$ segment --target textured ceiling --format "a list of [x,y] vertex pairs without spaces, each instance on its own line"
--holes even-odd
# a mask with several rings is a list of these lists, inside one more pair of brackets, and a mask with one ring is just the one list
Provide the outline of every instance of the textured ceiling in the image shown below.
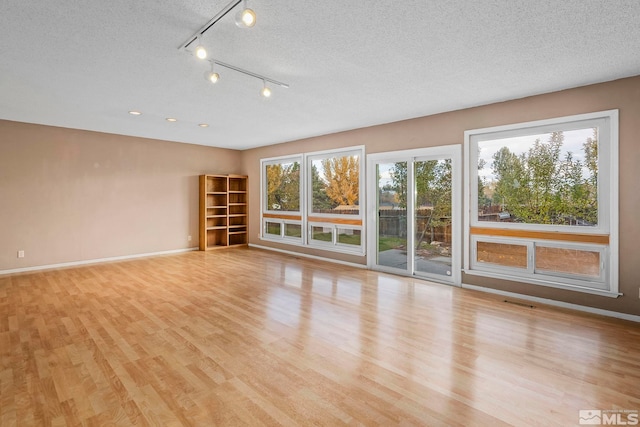
[[[261,81],[220,67],[221,80],[213,86],[202,77],[209,66],[178,47],[229,2],[187,0],[62,0],[56,1],[2,0],[0,8],[0,119],[20,121],[222,147],[244,149],[485,104],[640,74],[640,0],[442,0],[372,1],[248,0],[248,5],[257,12],[257,25],[251,29],[237,29],[231,12],[207,32],[203,40],[214,58],[289,84],[289,89],[274,87],[271,99],[260,98]],[[144,112],[137,118],[126,113],[133,109]],[[176,117],[179,122],[167,123],[165,117]],[[197,123],[209,123],[209,128],[199,128]]]

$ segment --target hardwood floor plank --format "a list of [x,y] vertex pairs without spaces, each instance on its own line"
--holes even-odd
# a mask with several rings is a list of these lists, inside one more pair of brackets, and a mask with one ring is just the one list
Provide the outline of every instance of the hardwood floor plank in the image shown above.
[[197,252],[0,277],[0,426],[78,425],[207,426],[251,425],[482,426],[520,425],[577,426],[579,409],[640,410],[640,324],[539,305],[534,309],[505,303],[497,296],[422,281],[248,248],[236,248],[222,251]]

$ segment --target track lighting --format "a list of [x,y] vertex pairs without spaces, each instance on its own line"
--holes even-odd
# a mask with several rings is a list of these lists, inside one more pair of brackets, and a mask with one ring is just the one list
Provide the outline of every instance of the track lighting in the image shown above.
[[266,85],[266,81],[263,80],[263,87],[260,93],[263,97],[268,98],[271,96],[271,92],[270,88]]
[[246,0],[243,3],[243,9],[236,14],[235,21],[237,26],[243,28],[249,28],[254,26],[256,22],[256,15],[253,10],[246,7]]
[[198,58],[200,59],[204,59],[207,57],[207,53],[206,49],[201,43],[200,35],[198,35],[197,38],[197,45],[195,49],[195,53]]
[[205,79],[214,83],[220,78],[218,74],[214,72],[214,66],[217,65],[260,80],[264,83],[260,93],[263,97],[267,98],[271,96],[272,90],[267,86],[267,82],[273,85],[276,85],[285,88],[289,88],[288,84],[270,78],[238,67],[212,58],[209,60],[211,63],[211,70],[206,72],[205,73]]
[[[236,15],[236,24],[241,27],[254,27],[256,20],[256,16],[255,12],[246,6],[246,0],[232,0],[227,5],[182,44],[178,49],[188,51],[195,55],[198,59],[206,59],[211,63],[211,70],[204,73],[205,79],[212,83],[216,83],[220,79],[220,75],[214,71],[214,65],[218,65],[263,81],[263,86],[260,92],[261,96],[267,98],[271,96],[272,91],[267,85],[268,81],[270,84],[288,88],[289,85],[259,74],[213,59],[207,59],[207,51],[201,42],[201,37],[214,25],[233,10],[237,6],[242,2],[242,9]],[[194,44],[197,47],[192,51],[188,48]]]
[[215,62],[211,60],[211,70],[206,72],[205,73],[205,79],[210,82],[215,84],[219,79],[220,77],[218,73],[214,72],[214,66]]

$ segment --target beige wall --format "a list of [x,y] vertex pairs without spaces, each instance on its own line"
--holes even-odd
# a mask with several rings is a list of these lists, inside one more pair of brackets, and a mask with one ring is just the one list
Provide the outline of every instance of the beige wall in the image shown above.
[[[205,173],[247,173],[250,179],[250,243],[364,264],[367,258],[259,241],[260,158],[360,145],[364,145],[367,154],[379,152],[462,143],[464,130],[612,109],[620,109],[620,290],[626,295],[616,299],[517,283],[467,276],[463,277],[463,282],[498,289],[639,315],[640,253],[636,246],[640,239],[640,194],[637,190],[640,158],[640,76],[626,79],[485,106],[265,147],[242,152],[154,140],[4,121],[0,121],[0,271],[18,268],[197,247],[198,231],[198,175]],[[25,250],[26,257],[20,260],[16,257],[17,250]]]
[[640,241],[640,197],[637,188],[639,184],[640,146],[640,76],[631,78],[511,101],[345,132],[249,150],[243,153],[244,170],[250,176],[251,204],[250,225],[250,243],[295,251],[358,263],[366,264],[366,258],[279,244],[259,240],[260,159],[291,154],[360,145],[364,145],[367,154],[388,151],[462,143],[465,130],[613,109],[619,109],[620,113],[620,258],[620,289],[625,295],[616,299],[518,283],[468,276],[463,276],[463,282],[498,289],[621,312],[640,315],[640,302],[639,296],[640,276],[637,267],[640,263],[640,251],[637,246]]
[[[0,271],[28,267],[188,248],[198,246],[198,175],[205,173],[241,173],[241,153],[237,151],[100,133],[4,121],[0,121]],[[17,250],[25,250],[25,258],[17,259]]]

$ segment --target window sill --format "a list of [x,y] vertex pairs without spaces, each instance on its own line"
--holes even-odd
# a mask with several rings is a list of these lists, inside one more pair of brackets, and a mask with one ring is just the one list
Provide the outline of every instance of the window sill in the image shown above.
[[623,295],[622,293],[606,290],[591,288],[584,286],[574,285],[570,285],[558,282],[534,278],[533,277],[527,278],[520,276],[503,273],[498,273],[469,269],[464,269],[463,271],[466,275],[492,278],[534,285],[543,286],[572,291],[591,294],[613,298],[617,298]]
[[336,246],[329,244],[303,244],[302,242],[293,240],[278,238],[271,238],[263,236],[259,236],[260,241],[270,242],[317,250],[327,251],[328,252],[337,253],[360,256],[365,256],[366,252],[360,248],[354,249],[346,248],[342,246]]

